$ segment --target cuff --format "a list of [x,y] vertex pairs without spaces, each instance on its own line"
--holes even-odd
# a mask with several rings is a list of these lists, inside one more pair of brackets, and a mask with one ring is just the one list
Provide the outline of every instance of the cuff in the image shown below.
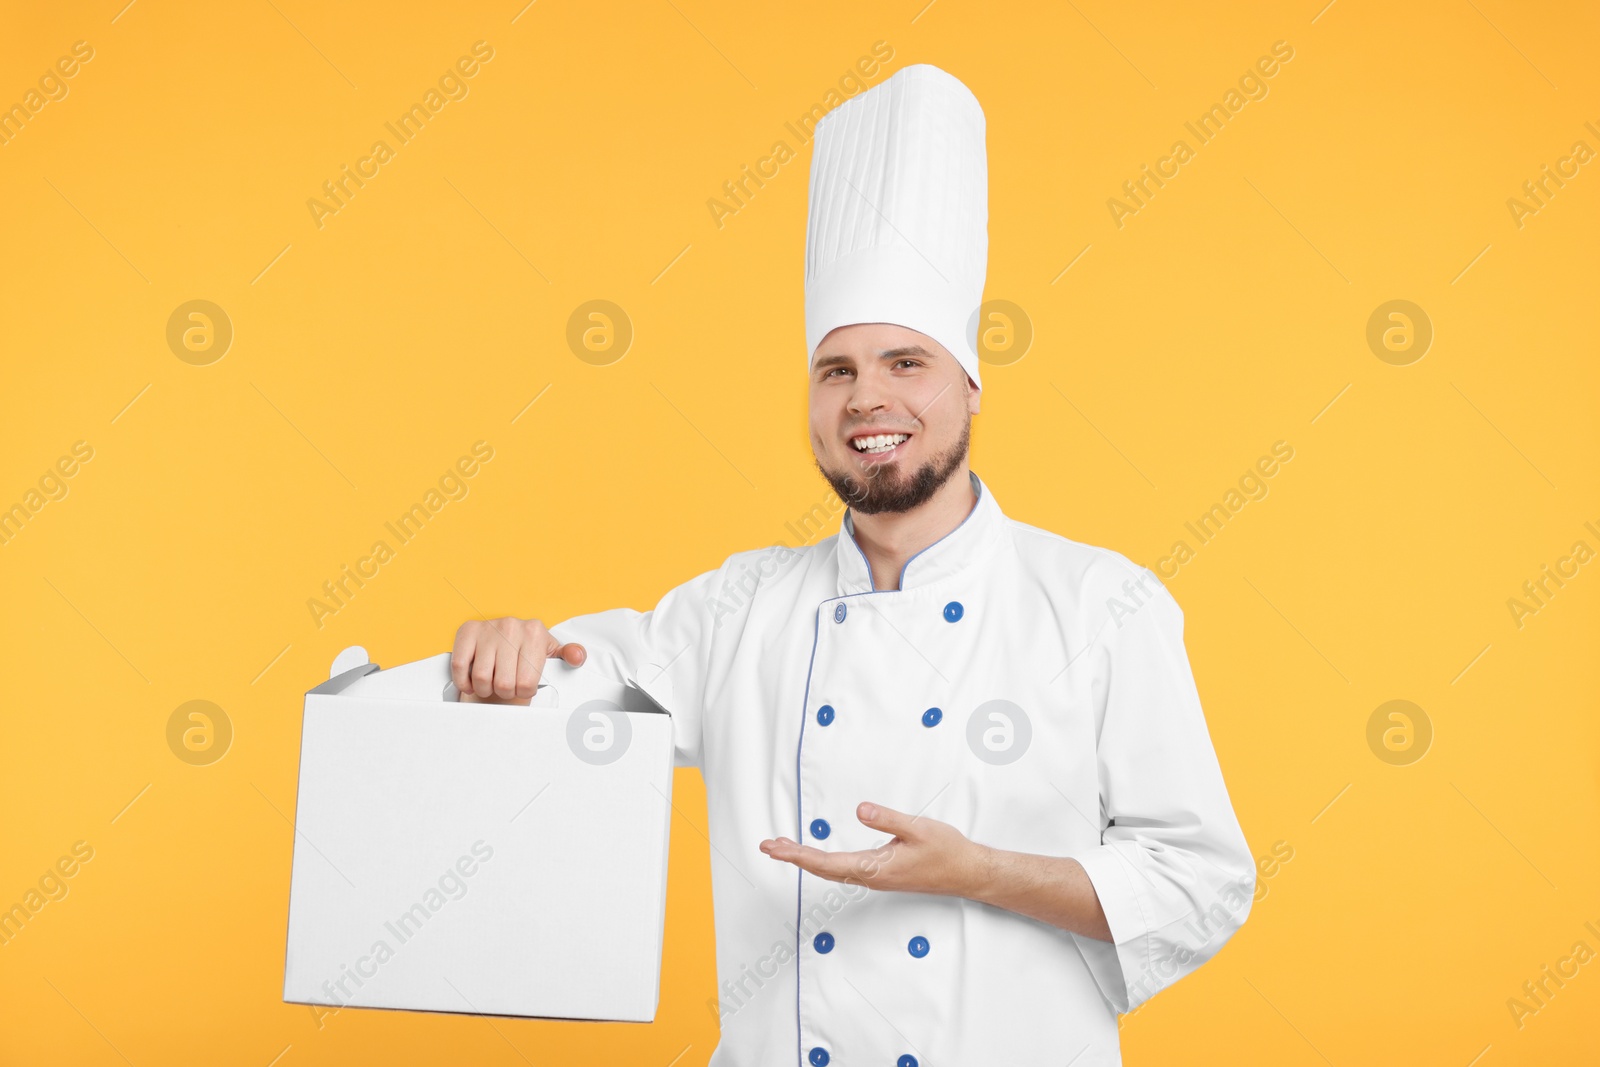
[[1155,991],[1141,992],[1137,980],[1130,992],[1129,976],[1144,976],[1149,970],[1150,940],[1147,936],[1148,926],[1129,870],[1114,845],[1100,845],[1073,857],[1085,870],[1096,892],[1113,940],[1108,942],[1073,934],[1074,938],[1101,992],[1117,1012],[1126,1014]]

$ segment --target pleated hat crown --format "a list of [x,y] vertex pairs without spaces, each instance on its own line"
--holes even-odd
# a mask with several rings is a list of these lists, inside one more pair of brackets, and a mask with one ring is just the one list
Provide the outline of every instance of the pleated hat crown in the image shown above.
[[843,103],[817,122],[810,178],[806,250],[805,302],[808,366],[823,338],[836,327],[857,323],[888,322],[921,332],[943,344],[980,388],[976,314],[982,299],[988,252],[986,121],[977,98],[959,79],[934,65],[918,64],[903,68],[881,84]]

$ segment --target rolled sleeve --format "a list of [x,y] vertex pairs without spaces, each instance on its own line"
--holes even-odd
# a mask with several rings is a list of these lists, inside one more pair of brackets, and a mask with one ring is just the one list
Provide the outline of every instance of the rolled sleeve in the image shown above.
[[1078,936],[1078,943],[1102,993],[1118,1012],[1128,1012],[1209,960],[1242,925],[1251,909],[1256,867],[1231,804],[1203,715],[1184,644],[1182,610],[1151,572],[1126,562],[1086,585],[1091,613],[1097,615],[1103,602],[1107,612],[1095,643],[1093,693],[1098,719],[1097,764],[1103,821],[1101,844],[1074,855],[1095,887],[1113,939],[1108,943]]

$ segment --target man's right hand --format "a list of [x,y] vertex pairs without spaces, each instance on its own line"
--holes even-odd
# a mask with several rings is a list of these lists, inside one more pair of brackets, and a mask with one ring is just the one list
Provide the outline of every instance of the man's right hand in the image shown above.
[[535,694],[547,659],[555,655],[573,667],[583,665],[587,651],[578,643],[561,644],[539,620],[525,620],[508,617],[489,621],[469,620],[458,629],[451,660],[452,679],[464,700],[470,694],[484,701],[528,703]]

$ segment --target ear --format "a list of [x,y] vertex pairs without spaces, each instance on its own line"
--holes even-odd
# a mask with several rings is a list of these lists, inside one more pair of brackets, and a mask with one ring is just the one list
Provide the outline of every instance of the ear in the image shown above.
[[969,413],[976,415],[980,412],[981,391],[979,387],[973,383],[969,375],[967,379],[968,396],[967,397]]

